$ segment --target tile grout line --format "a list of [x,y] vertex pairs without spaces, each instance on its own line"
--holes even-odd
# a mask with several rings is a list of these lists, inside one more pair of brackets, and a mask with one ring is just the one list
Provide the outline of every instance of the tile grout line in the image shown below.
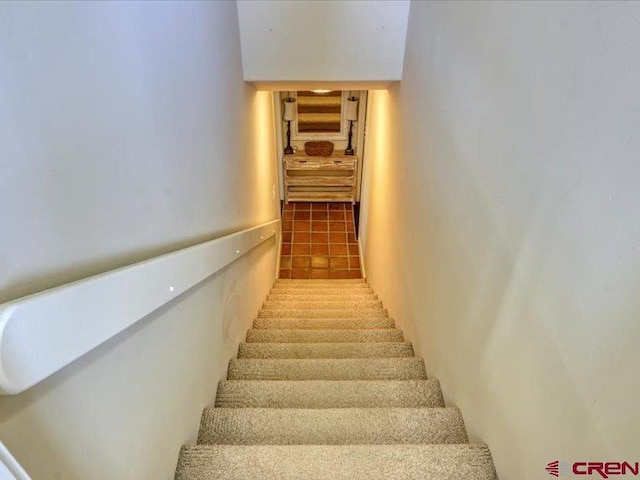
[[[288,248],[290,255],[281,255],[290,257],[292,264],[295,257],[306,257],[308,261],[306,266],[296,268],[305,270],[309,273],[315,271],[342,272],[348,276],[353,272],[358,272],[361,276],[361,264],[358,253],[354,254],[351,248],[358,243],[350,243],[350,236],[355,237],[355,229],[353,211],[341,204],[340,210],[330,210],[327,203],[326,208],[318,209],[314,208],[317,204],[311,204],[309,208],[301,209],[298,204],[293,204],[291,208],[284,207],[286,211],[292,213],[286,217],[291,216],[291,232],[291,241]],[[307,240],[299,244],[308,245],[308,252],[301,254],[294,254],[293,249],[296,243],[293,238],[294,233],[303,233],[308,235]],[[313,260],[315,256],[327,258],[328,264],[326,268],[313,268]],[[331,258],[345,258],[346,264],[341,268],[331,269]],[[314,243],[314,234],[325,233],[327,242]],[[336,255],[331,255],[332,247],[338,245],[344,247],[344,253]],[[296,232],[296,222],[304,222],[308,222],[308,229]],[[328,223],[326,230],[314,231],[314,223]],[[313,254],[315,245],[326,245],[325,253]],[[331,241],[331,233],[342,233],[342,239],[337,243]],[[344,227],[334,232],[330,227],[332,222],[340,223]],[[326,214],[326,219],[314,220],[314,213]],[[309,212],[309,215],[302,215],[309,218],[296,218],[296,212]],[[338,211],[342,212],[339,219],[334,217]],[[294,269],[293,263],[288,272]],[[334,218],[329,218],[333,212]],[[347,212],[351,212],[351,218],[349,216]]]

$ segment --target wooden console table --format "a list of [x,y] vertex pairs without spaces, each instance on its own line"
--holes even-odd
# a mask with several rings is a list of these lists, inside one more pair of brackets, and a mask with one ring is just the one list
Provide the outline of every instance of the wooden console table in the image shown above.
[[335,153],[328,157],[307,156],[303,151],[290,155],[285,155],[283,161],[285,193],[285,203],[296,201],[350,202],[354,205],[356,198],[356,185],[357,157],[344,155],[343,153]]

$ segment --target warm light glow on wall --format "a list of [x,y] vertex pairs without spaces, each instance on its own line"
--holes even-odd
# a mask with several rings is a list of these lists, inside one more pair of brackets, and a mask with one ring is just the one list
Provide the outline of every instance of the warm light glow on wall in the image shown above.
[[388,90],[373,91],[376,111],[375,121],[376,163],[380,169],[384,166],[384,161],[390,153],[389,148],[389,141],[391,125],[389,119],[389,103],[390,99]]
[[[393,171],[389,168],[393,163],[390,141],[392,126],[392,120],[390,116],[390,96],[388,90],[377,90],[369,92],[369,113],[367,119],[367,133],[365,149],[365,161],[363,177],[362,226],[360,235],[364,253],[365,270],[367,266],[367,251],[376,251],[381,252],[388,251],[390,238],[388,231],[393,219],[389,218],[388,213]],[[379,259],[377,265],[384,264],[385,259]]]
[[[389,92],[386,90],[374,91],[374,129],[374,139],[375,145],[373,162],[374,161],[372,182],[371,209],[375,213],[372,224],[374,228],[386,229],[391,224],[384,225],[391,220],[387,215],[389,204],[388,199],[393,172],[389,170],[391,152],[389,147],[390,143],[391,127],[389,116]],[[386,241],[390,236],[376,233],[371,240]]]
[[[258,193],[257,197],[263,200],[258,205],[260,218],[266,220],[272,219],[273,206],[272,189],[273,184],[277,184],[275,172],[275,154],[272,94],[267,91],[256,91],[253,102],[253,119],[250,137],[253,143],[253,158],[255,163],[252,167],[255,174],[255,188]],[[276,191],[276,201],[278,196]]]

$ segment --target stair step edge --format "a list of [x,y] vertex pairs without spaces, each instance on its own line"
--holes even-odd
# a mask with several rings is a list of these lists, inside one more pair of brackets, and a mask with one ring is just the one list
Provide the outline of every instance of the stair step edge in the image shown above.
[[274,446],[200,445],[182,446],[174,480],[212,480],[216,479],[245,480],[276,478],[283,480],[324,480],[330,471],[332,480],[370,480],[374,478],[403,478],[417,480],[457,480],[462,479],[485,480],[498,480],[488,446],[481,444],[465,444],[461,445],[356,445],[328,446],[316,445],[294,446]]
[[343,408],[308,409],[291,408],[283,409],[261,408],[247,408],[243,409],[210,407],[203,411],[198,440],[199,444],[277,444],[284,445],[307,444],[420,444],[426,443],[451,444],[467,443],[468,439],[460,410],[454,407],[430,408]]
[[215,407],[226,408],[386,408],[391,407],[400,408],[428,408],[445,406],[439,382],[435,379],[428,380],[221,380],[218,385]]
[[348,343],[277,343],[243,342],[239,345],[238,358],[357,358],[381,358],[414,357],[413,345],[408,342],[370,342]]

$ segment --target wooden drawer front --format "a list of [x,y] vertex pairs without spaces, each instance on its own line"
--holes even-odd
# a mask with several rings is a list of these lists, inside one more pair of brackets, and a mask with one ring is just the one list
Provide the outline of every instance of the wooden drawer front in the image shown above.
[[353,186],[354,182],[353,176],[319,176],[288,176],[287,180],[288,186]]
[[355,192],[357,157],[346,157],[342,156],[326,157],[295,156],[284,158],[285,201],[344,201],[355,202]]
[[311,159],[285,159],[285,170],[355,170],[356,164],[356,159]]

